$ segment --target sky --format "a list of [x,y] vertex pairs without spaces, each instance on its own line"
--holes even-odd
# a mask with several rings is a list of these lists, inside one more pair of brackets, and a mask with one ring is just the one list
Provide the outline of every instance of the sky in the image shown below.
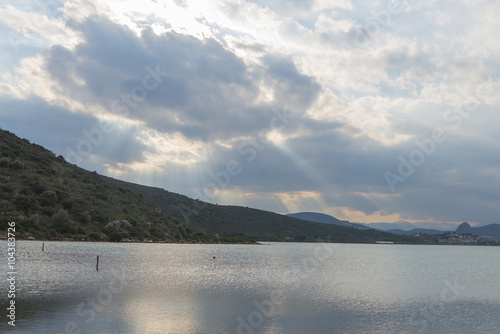
[[499,144],[500,67],[500,5],[497,1],[442,0],[415,2],[395,0],[381,1],[272,0],[268,1],[196,0],[161,1],[79,0],[6,0],[0,6],[0,127],[49,149],[80,167],[119,179],[157,187],[213,203],[246,206],[282,213],[319,211],[352,222],[419,222],[488,224],[500,222],[500,148]]

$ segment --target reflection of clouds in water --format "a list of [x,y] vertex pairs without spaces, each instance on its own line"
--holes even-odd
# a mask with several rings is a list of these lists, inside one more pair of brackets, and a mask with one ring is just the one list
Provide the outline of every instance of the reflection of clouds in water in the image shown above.
[[[224,333],[236,333],[239,325],[244,323],[257,333],[330,333],[333,327],[339,333],[393,333],[414,332],[420,329],[424,320],[429,332],[494,332],[499,325],[500,292],[495,283],[500,271],[499,266],[488,266],[487,271],[482,271],[478,258],[484,263],[495,263],[496,255],[493,248],[436,246],[322,244],[329,252],[317,253],[318,244],[273,243],[265,246],[231,245],[128,244],[47,242],[43,254],[37,242],[19,242],[19,277],[24,277],[18,298],[23,319],[15,333],[31,333],[48,329],[55,333],[62,332],[67,324],[73,322],[85,333]],[[467,287],[456,299],[448,292],[449,300],[443,303],[440,296],[443,288],[451,289],[443,281],[448,280],[452,288],[458,285]],[[100,254],[100,270],[95,272],[95,257]],[[267,303],[273,295],[281,298],[274,304]],[[461,259],[459,267],[454,261],[457,257]],[[440,310],[425,317],[432,310]]]

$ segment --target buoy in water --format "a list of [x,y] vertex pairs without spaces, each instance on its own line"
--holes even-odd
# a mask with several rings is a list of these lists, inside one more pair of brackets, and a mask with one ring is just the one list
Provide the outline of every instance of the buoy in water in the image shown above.
[[216,259],[216,256],[213,256],[213,259]]

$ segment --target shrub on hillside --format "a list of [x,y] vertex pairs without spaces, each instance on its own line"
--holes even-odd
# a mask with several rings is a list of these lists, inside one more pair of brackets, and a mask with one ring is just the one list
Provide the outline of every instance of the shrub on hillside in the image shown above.
[[117,230],[115,229],[111,231],[108,236],[110,241],[114,242],[118,242],[122,240],[122,236],[120,232]]
[[0,157],[0,167],[10,167],[11,163],[11,162],[10,158],[6,157],[2,157],[1,159]]
[[22,170],[25,169],[25,164],[21,161],[16,159],[13,163],[12,162],[11,168],[18,170]]
[[20,195],[15,198],[14,203],[16,207],[19,211],[26,212],[31,208],[32,204],[31,200],[26,196],[24,195]]
[[43,206],[53,206],[58,202],[58,198],[56,193],[53,191],[45,191],[39,196],[40,204]]
[[92,241],[101,241],[101,235],[99,233],[95,232],[91,232],[88,236],[89,240]]
[[50,218],[51,227],[56,231],[62,234],[67,233],[73,233],[73,223],[69,214],[67,210],[61,210],[56,213]]
[[84,224],[85,225],[90,223],[91,221],[91,216],[89,212],[87,211],[83,211],[85,212],[81,212],[80,217],[80,223]]

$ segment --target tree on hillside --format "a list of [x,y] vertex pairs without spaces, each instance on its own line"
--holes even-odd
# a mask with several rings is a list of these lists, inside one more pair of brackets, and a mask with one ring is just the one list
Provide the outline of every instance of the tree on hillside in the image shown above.
[[73,223],[69,214],[67,210],[62,209],[56,213],[52,216],[50,220],[51,224],[51,227],[57,231],[58,232],[63,234],[66,233],[73,233]]

